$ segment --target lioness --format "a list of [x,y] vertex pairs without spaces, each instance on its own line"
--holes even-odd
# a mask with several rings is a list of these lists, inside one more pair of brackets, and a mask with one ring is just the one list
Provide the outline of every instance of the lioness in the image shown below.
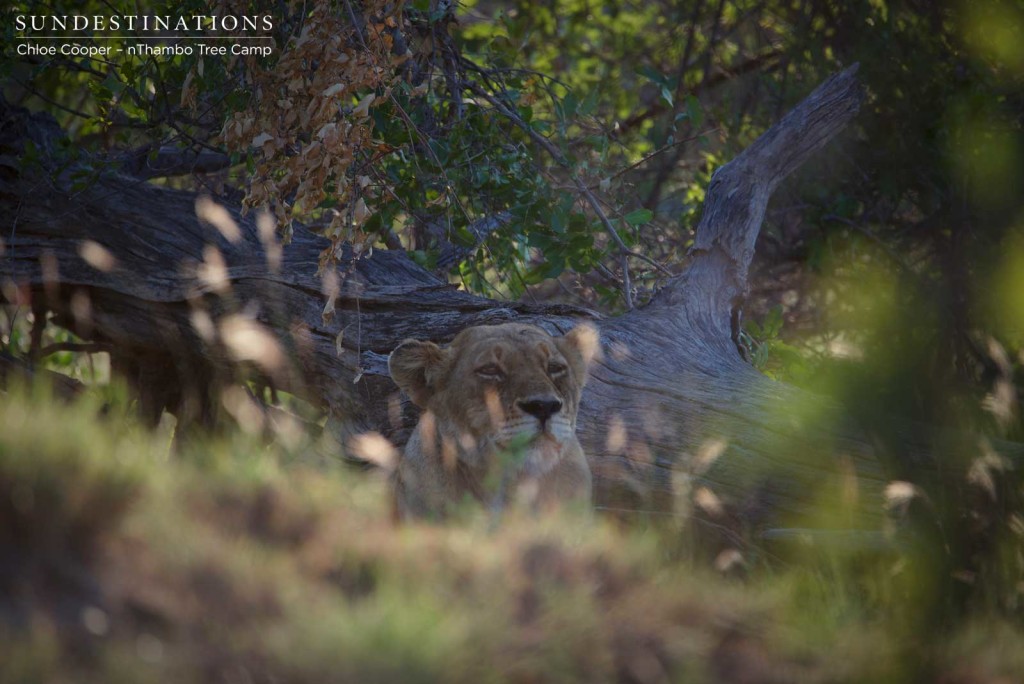
[[584,324],[562,337],[552,337],[538,327],[516,323],[468,328],[457,335],[446,349],[428,341],[406,340],[389,357],[389,372],[396,383],[423,412],[395,472],[395,504],[399,517],[440,516],[467,494],[495,510],[522,498],[542,509],[569,500],[590,500],[591,473],[575,433],[578,406],[590,362],[598,346],[596,330]]

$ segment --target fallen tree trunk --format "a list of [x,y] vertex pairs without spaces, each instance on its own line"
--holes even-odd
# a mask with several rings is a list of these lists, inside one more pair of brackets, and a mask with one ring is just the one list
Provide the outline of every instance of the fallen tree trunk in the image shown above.
[[[386,370],[386,355],[407,336],[446,342],[465,326],[520,320],[563,332],[585,317],[600,328],[603,352],[582,401],[578,433],[595,470],[598,504],[611,508],[666,511],[681,491],[702,488],[698,501],[710,512],[723,502],[752,518],[763,508],[799,514],[818,492],[834,484],[851,495],[859,512],[881,513],[880,493],[884,475],[867,444],[830,403],[766,378],[741,359],[733,339],[733,320],[745,292],[747,272],[768,201],[778,183],[833,137],[855,116],[861,98],[853,67],[828,80],[712,179],[689,265],[644,307],[610,320],[580,309],[491,301],[456,290],[398,252],[380,251],[353,261],[347,251],[339,261],[334,316],[322,315],[334,285],[314,275],[325,241],[300,228],[275,269],[275,245],[261,239],[255,219],[228,208],[241,233],[238,238],[196,218],[196,196],[112,173],[100,173],[93,183],[79,189],[54,155],[62,135],[50,118],[3,105],[0,136],[0,209],[3,213],[5,250],[0,259],[4,298],[54,312],[56,322],[110,347],[114,366],[131,378],[151,419],[168,409],[184,420],[212,421],[220,401],[220,388],[232,379],[237,360],[253,360],[270,381],[328,409],[337,439],[377,430],[401,445],[416,416],[407,402],[400,403]],[[271,330],[291,364],[284,370],[245,353],[245,340],[231,340],[232,330],[260,343],[260,330]],[[35,172],[18,161],[31,139],[45,166]],[[258,321],[262,328],[247,327],[239,321]]]

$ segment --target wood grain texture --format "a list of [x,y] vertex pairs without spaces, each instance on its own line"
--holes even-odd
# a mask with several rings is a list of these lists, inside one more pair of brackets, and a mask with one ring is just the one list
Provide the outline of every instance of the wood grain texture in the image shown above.
[[[610,320],[580,308],[491,301],[455,289],[398,252],[380,251],[354,261],[346,250],[337,264],[340,286],[333,319],[321,317],[326,300],[316,261],[327,242],[298,226],[277,273],[270,268],[252,217],[228,207],[243,236],[236,244],[196,218],[195,195],[108,172],[83,189],[72,189],[71,173],[58,167],[61,132],[47,117],[2,104],[0,136],[0,208],[6,249],[0,259],[0,277],[55,312],[58,321],[87,338],[111,344],[115,366],[132,377],[152,420],[165,408],[189,420],[212,421],[219,404],[219,388],[237,372],[221,344],[202,339],[191,320],[198,308],[215,320],[242,312],[275,333],[292,362],[276,382],[330,411],[330,428],[340,442],[359,432],[376,429],[401,445],[416,417],[408,401],[400,401],[386,371],[386,355],[406,337],[446,342],[464,327],[515,320],[538,324],[552,332],[565,331],[584,318],[601,330],[603,357],[595,366],[581,406],[579,435],[593,467],[599,504],[614,508],[666,511],[681,488],[707,487],[740,515],[755,521],[762,509],[798,513],[810,505],[816,487],[831,478],[853,477],[858,488],[859,508],[870,515],[880,513],[883,473],[863,438],[830,402],[765,378],[741,359],[732,340],[731,319],[745,292],[747,273],[769,197],[778,183],[838,133],[856,113],[861,97],[854,66],[830,79],[712,178],[690,263],[645,307]],[[231,293],[217,296],[197,274],[209,244],[224,255]],[[113,255],[117,266],[106,273],[91,266],[79,255],[83,240],[99,242]],[[32,139],[45,165],[35,170],[21,163],[27,140]],[[87,321],[80,320],[71,302],[86,295],[92,311]],[[716,460],[694,467],[694,457],[714,451],[716,443],[728,445]]]

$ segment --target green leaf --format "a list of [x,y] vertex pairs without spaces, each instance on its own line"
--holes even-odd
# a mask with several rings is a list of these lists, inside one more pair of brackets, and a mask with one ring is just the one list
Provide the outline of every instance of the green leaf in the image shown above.
[[423,267],[432,270],[437,267],[436,266],[437,255],[431,252],[427,252],[422,250],[416,250],[409,253],[410,256],[414,262]]
[[100,86],[105,92],[116,93],[121,93],[124,89],[124,85],[113,72],[110,72],[102,82]]
[[561,234],[565,233],[568,223],[568,213],[564,208],[560,207],[551,214],[550,226],[555,233]]
[[551,237],[538,231],[532,231],[527,236],[527,244],[531,246],[546,252],[550,249],[553,243]]
[[565,117],[568,118],[573,118],[576,114],[578,106],[578,100],[574,92],[570,91],[563,100],[562,104]]
[[450,154],[450,146],[444,141],[437,139],[431,139],[429,145],[437,159],[439,165],[444,166],[448,161]]
[[699,100],[693,95],[688,95],[686,99],[687,112],[692,124],[695,128],[700,126],[703,120],[703,112]]
[[663,99],[667,102],[670,107],[674,105],[674,97],[671,91],[666,85],[662,85],[661,90],[661,95]]
[[631,212],[625,216],[625,221],[629,224],[635,226],[641,225],[649,222],[653,217],[653,211],[643,208],[642,209],[638,209]]
[[545,278],[555,278],[563,272],[565,268],[565,261],[561,257],[548,263],[546,270],[544,272]]
[[645,65],[636,70],[636,73],[663,87],[667,86],[668,81],[666,77],[652,67]]
[[597,106],[598,98],[598,91],[593,88],[586,96],[579,106],[578,111],[581,116],[588,116],[593,113]]
[[457,226],[453,228],[452,234],[455,239],[456,243],[465,246],[471,246],[475,244],[477,240],[476,236],[465,226]]

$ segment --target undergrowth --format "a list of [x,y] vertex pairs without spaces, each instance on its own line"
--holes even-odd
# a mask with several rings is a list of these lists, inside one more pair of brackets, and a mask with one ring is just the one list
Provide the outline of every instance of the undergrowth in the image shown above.
[[924,677],[953,682],[1012,681],[1024,671],[1020,626],[992,615],[976,616],[948,634],[927,633],[905,614],[914,607],[893,577],[900,560],[796,559],[750,570],[743,578],[722,577],[691,557],[677,527],[628,526],[605,519],[508,517],[498,522],[481,515],[447,525],[396,525],[390,520],[385,479],[378,474],[314,461],[309,441],[291,450],[239,432],[209,440],[176,441],[170,428],[147,432],[113,399],[58,403],[42,393],[0,393],[0,681],[23,684],[62,682],[666,682],[911,681]]

